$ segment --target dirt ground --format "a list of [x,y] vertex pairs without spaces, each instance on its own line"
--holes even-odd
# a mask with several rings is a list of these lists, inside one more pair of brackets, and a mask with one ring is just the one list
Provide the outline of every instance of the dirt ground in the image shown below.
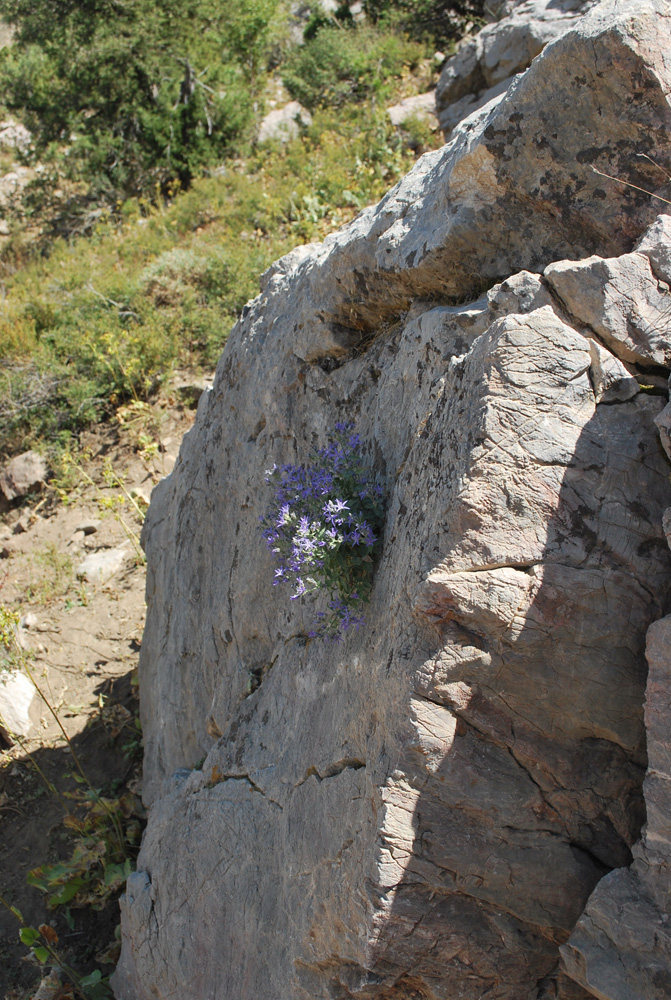
[[[126,413],[123,423],[106,424],[86,435],[80,443],[87,456],[60,481],[0,517],[0,604],[21,616],[17,634],[30,670],[45,699],[36,694],[30,706],[30,730],[25,738],[0,752],[0,895],[21,912],[27,925],[51,924],[59,937],[59,954],[83,976],[98,966],[105,975],[113,970],[115,927],[119,924],[116,898],[100,910],[72,908],[68,925],[64,913],[46,908],[43,892],[25,882],[28,872],[47,862],[65,859],[73,853],[73,835],[64,825],[65,805],[45,784],[50,781],[62,796],[77,791],[73,758],[48,705],[55,710],[92,784],[109,796],[141,792],[139,733],[137,729],[137,666],[145,615],[145,566],[137,545],[142,520],[128,494],[142,511],[155,483],[172,469],[182,437],[194,420],[197,391],[190,393],[187,386],[167,391],[161,402]],[[34,995],[45,970],[29,957],[29,948],[19,941],[19,921],[4,906],[0,906],[0,998],[23,1000]],[[8,668],[8,660],[0,644],[0,667]],[[110,485],[113,476],[123,482]]]

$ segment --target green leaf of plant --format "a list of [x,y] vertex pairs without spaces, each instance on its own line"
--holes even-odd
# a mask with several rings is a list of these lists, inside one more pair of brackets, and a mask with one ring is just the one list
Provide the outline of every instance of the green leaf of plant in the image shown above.
[[82,987],[86,987],[93,986],[101,982],[102,978],[102,974],[99,969],[95,969],[92,973],[86,976],[81,979],[81,983]]
[[50,955],[48,950],[44,947],[40,946],[40,947],[33,948],[33,953],[39,962],[42,964],[46,963],[49,959]]
[[60,888],[58,892],[52,893],[48,898],[47,903],[49,907],[54,908],[64,904],[73,899],[82,887],[86,885],[86,880],[79,878],[75,878],[67,884]]
[[19,933],[20,939],[23,944],[31,947],[40,937],[39,931],[37,929],[30,927],[22,927]]

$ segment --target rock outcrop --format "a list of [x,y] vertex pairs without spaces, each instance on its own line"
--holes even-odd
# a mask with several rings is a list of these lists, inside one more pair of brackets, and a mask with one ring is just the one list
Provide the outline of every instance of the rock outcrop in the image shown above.
[[564,963],[573,979],[584,986],[590,995],[616,1000],[666,1000],[671,994],[671,792],[671,755],[669,719],[671,715],[671,615],[651,624],[648,632],[647,655],[649,670],[645,709],[645,719],[648,742],[648,769],[644,783],[647,818],[643,839],[634,848],[634,862],[630,869],[619,869],[604,877],[595,890],[567,945],[562,948]]
[[[646,637],[666,613],[671,564],[662,518],[671,501],[668,458],[660,445],[671,361],[670,218],[654,219],[662,205],[632,187],[605,181],[591,166],[662,194],[671,148],[671,10],[663,0],[605,0],[545,51],[500,101],[462,125],[446,148],[426,156],[386,198],[322,244],[299,248],[272,267],[229,338],[212,390],[204,394],[172,475],[155,489],[144,532],[148,561],[148,617],[140,665],[148,828],[122,907],[123,951],[113,984],[118,1000],[229,1000],[453,1000],[622,999],[592,975],[584,930],[602,887],[638,879],[636,865],[657,863],[662,821],[654,818],[629,870],[644,818]],[[263,472],[274,463],[301,462],[341,419],[355,421],[369,467],[385,483],[387,523],[366,626],[339,645],[304,641],[313,611],[271,585],[273,566],[257,527],[267,501]],[[645,797],[668,811],[663,760],[651,757]],[[665,901],[644,883],[658,910]]]
[[575,26],[580,18],[600,0],[509,0],[495,7],[496,21],[486,26],[476,34],[463,40],[456,53],[445,62],[436,90],[436,112],[446,137],[459,122],[508,90],[516,74],[524,72],[545,46]]

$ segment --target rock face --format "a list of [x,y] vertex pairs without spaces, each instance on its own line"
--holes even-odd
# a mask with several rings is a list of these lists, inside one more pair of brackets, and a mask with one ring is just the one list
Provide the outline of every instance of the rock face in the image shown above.
[[[580,919],[588,899],[628,866],[644,820],[646,631],[665,614],[671,561],[661,518],[671,503],[669,465],[656,431],[665,411],[671,325],[665,264],[671,259],[670,221],[646,195],[592,174],[590,164],[654,189],[665,179],[639,151],[669,169],[671,12],[662,0],[605,1],[548,48],[500,102],[463,125],[445,149],[427,156],[382,202],[321,245],[300,248],[273,266],[234,330],[172,475],[155,488],[145,528],[149,612],[140,665],[149,824],[122,906],[123,948],[113,987],[119,1000],[345,1000],[482,1000],[618,1000],[578,960]],[[264,469],[305,460],[339,420],[355,421],[368,465],[384,483],[387,499],[386,531],[365,627],[341,645],[304,642],[314,611],[271,585],[273,566],[257,527],[266,502]],[[638,313],[625,292],[644,289]]]
[[666,1000],[671,994],[671,916],[669,904],[671,897],[671,746],[669,720],[671,716],[671,615],[652,624],[648,632],[647,651],[649,670],[645,709],[645,719],[648,741],[648,769],[644,783],[647,819],[644,835],[634,849],[634,862],[630,869],[617,869],[599,883],[567,945],[562,950],[565,964],[572,977],[596,996],[616,1000],[639,998],[646,1000]]
[[517,74],[527,69],[533,60],[549,42],[553,41],[575,26],[582,15],[591,9],[599,0],[511,0],[498,6],[497,21],[462,42],[454,56],[447,60],[436,89],[436,107],[441,127],[447,136],[460,121],[506,91]]

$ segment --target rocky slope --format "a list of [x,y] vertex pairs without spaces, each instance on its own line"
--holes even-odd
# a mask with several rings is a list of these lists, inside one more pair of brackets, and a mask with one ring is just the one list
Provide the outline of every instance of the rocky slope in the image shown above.
[[[665,907],[643,871],[652,862],[664,868],[666,843],[653,816],[629,870],[648,802],[666,810],[664,761],[654,756],[645,785],[645,636],[665,613],[671,561],[661,520],[671,501],[668,458],[660,446],[656,421],[666,435],[667,378],[671,366],[670,223],[650,196],[595,173],[592,167],[663,195],[671,157],[671,11],[663,0],[604,0],[544,51],[504,95],[459,126],[447,147],[426,156],[389,195],[323,244],[299,248],[267,272],[262,294],[243,310],[172,475],[155,489],[145,529],[149,608],[140,669],[149,827],[123,906],[123,951],[114,982],[118,1000],[164,997],[276,1000],[359,997],[437,1000],[662,997],[665,992],[642,992],[624,943],[597,914],[640,902],[649,918]],[[304,642],[312,611],[271,585],[273,566],[257,527],[267,501],[263,472],[274,463],[299,462],[343,419],[355,421],[369,465],[384,482],[387,498],[385,535],[366,627],[339,645]],[[653,631],[647,716],[653,732],[664,655]],[[601,974],[597,951],[619,954],[624,988]],[[668,967],[664,939],[651,930],[657,964]]]

